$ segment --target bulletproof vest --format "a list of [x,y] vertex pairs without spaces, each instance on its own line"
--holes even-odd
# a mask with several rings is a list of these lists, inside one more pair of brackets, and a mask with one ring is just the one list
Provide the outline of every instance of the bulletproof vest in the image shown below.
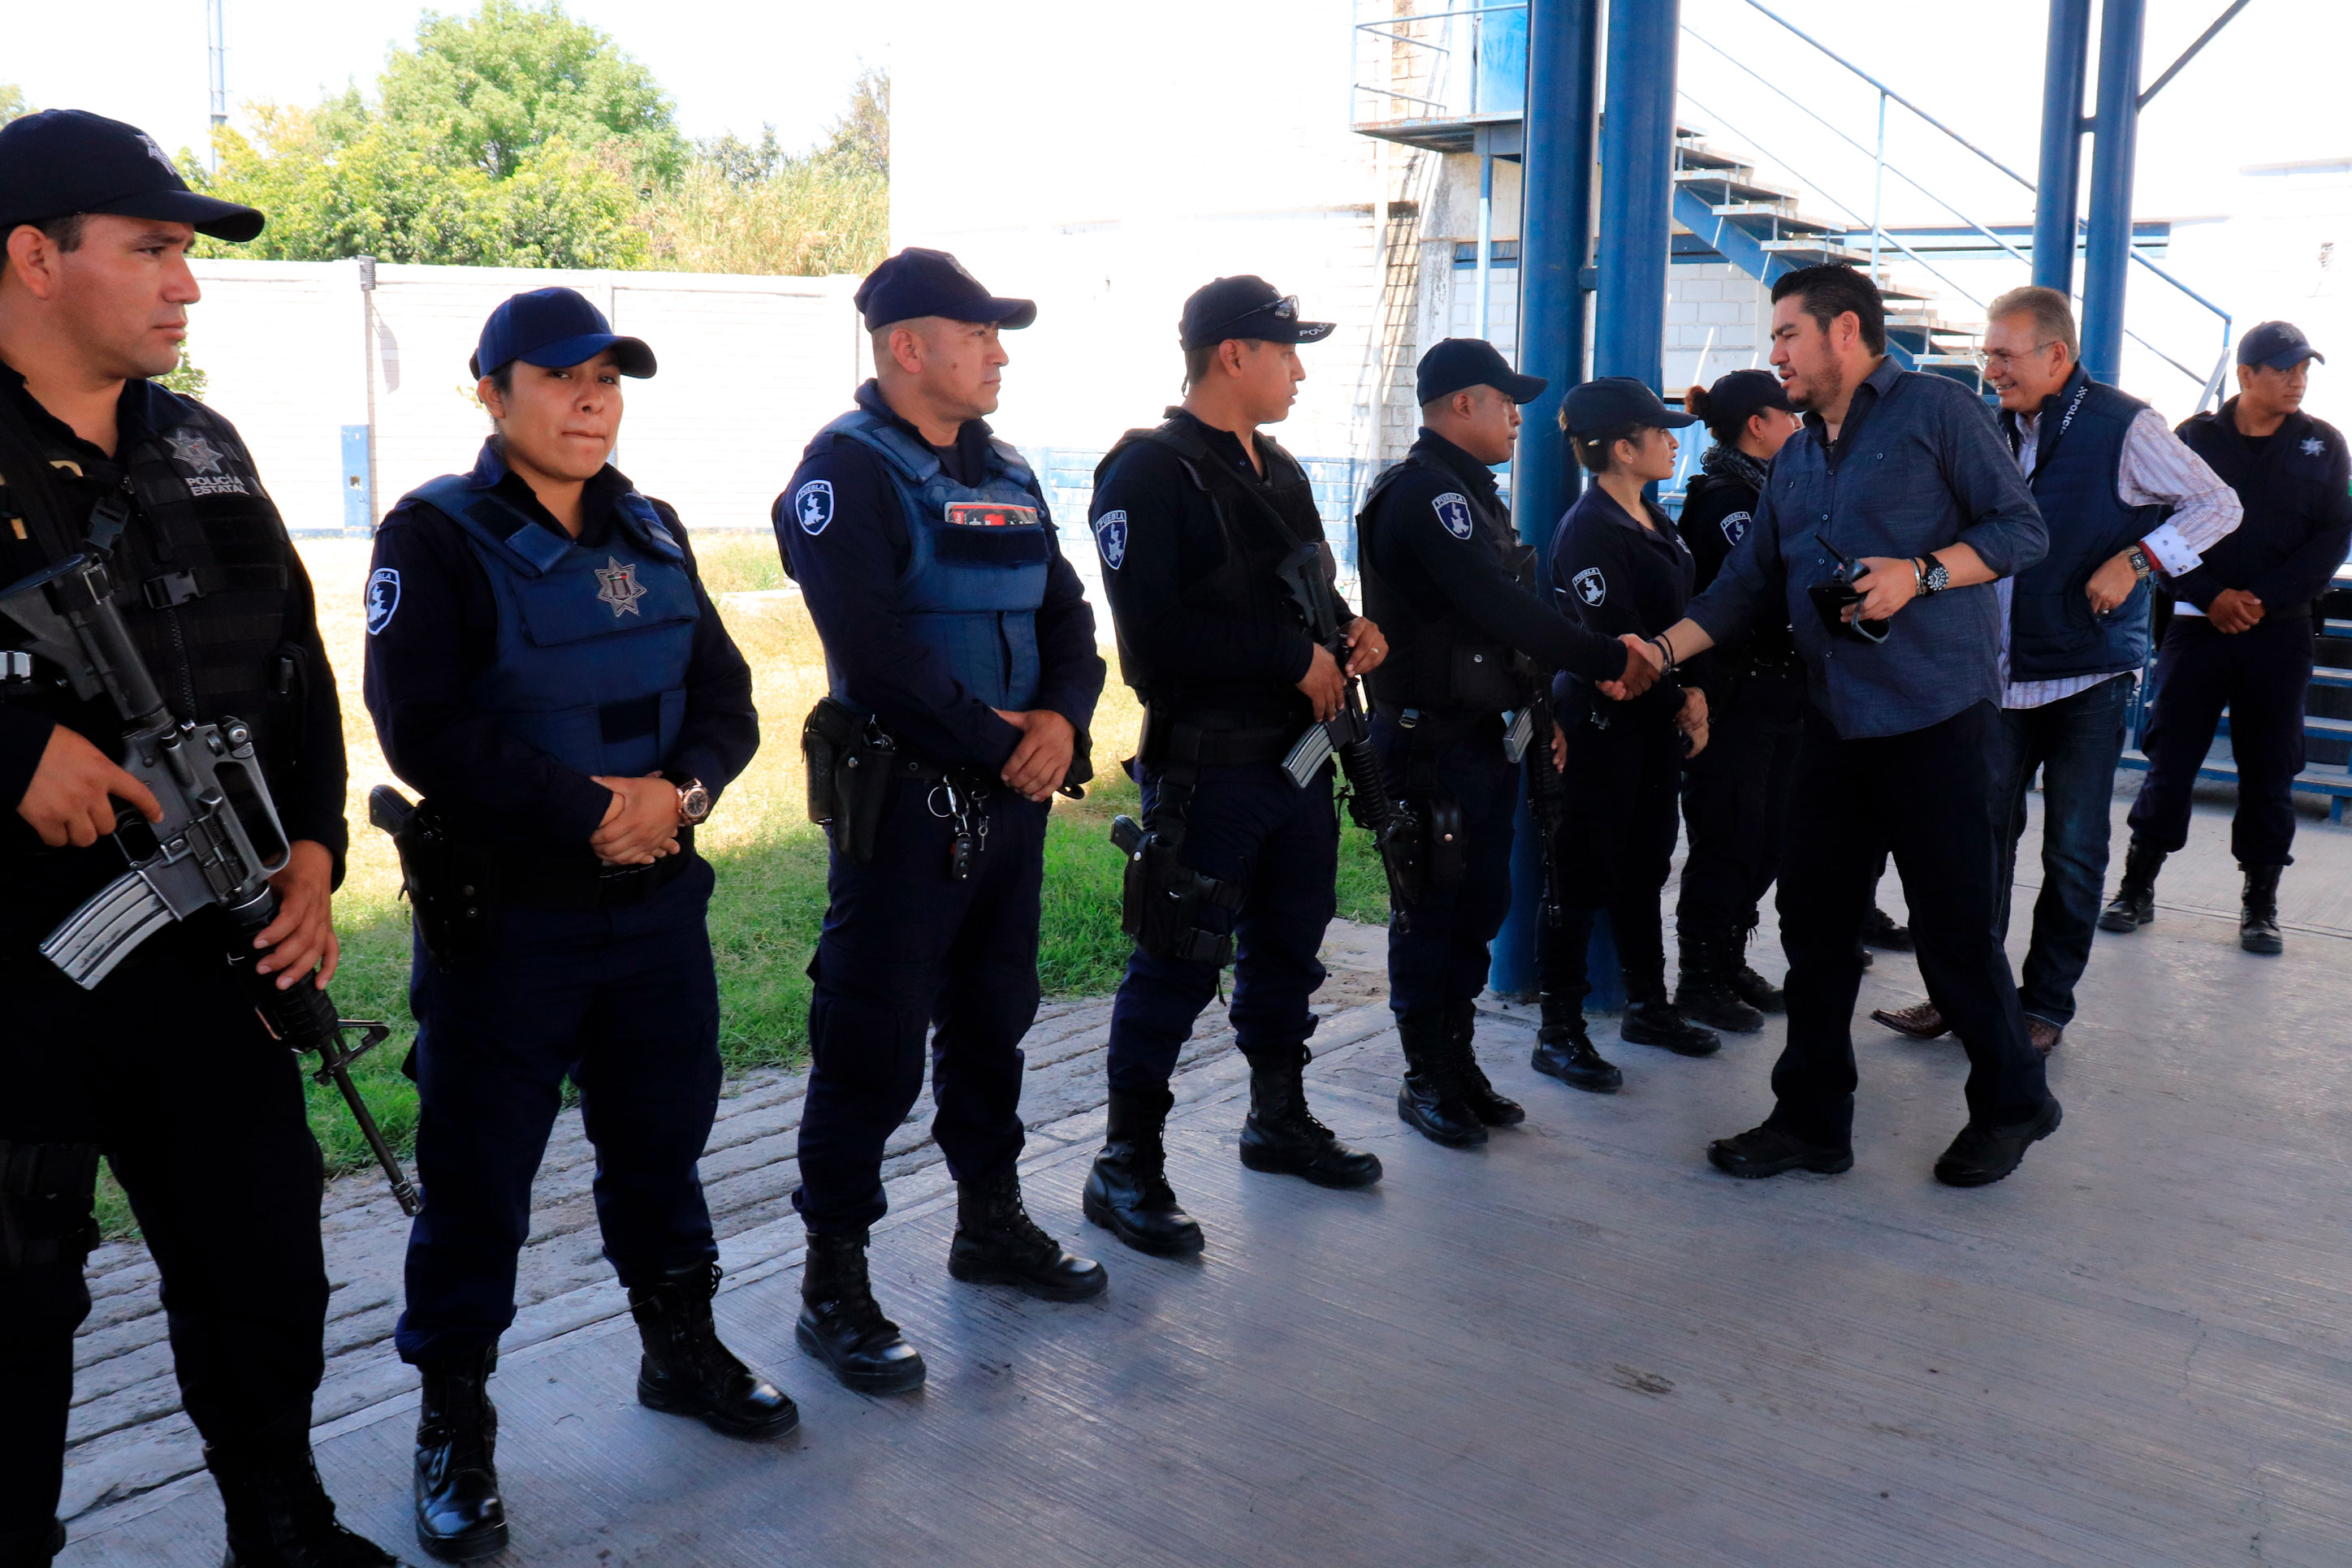
[[1474,494],[1446,467],[1415,451],[1381,475],[1370,488],[1359,519],[1359,563],[1363,583],[1364,612],[1391,641],[1389,657],[1366,677],[1376,703],[1400,707],[1498,712],[1521,706],[1527,686],[1514,650],[1481,631],[1450,601],[1434,617],[1425,614],[1418,601],[1381,574],[1380,541],[1399,477],[1416,470],[1440,476],[1449,486],[1433,504],[1460,506],[1473,532],[1465,547],[1496,550],[1511,574],[1532,591],[1536,581],[1536,551],[1517,540],[1507,513],[1485,494]]
[[[1034,614],[1045,600],[1051,556],[1042,490],[1027,465],[1009,444],[991,439],[985,474],[977,485],[966,486],[949,473],[937,454],[881,416],[860,407],[839,417],[821,431],[810,452],[822,451],[828,438],[854,440],[878,455],[904,508],[909,549],[907,565],[896,586],[897,609],[916,639],[937,653],[967,692],[993,707],[1018,712],[1034,705],[1041,679]],[[842,674],[827,656],[832,696],[855,707]]]
[[[1223,549],[1223,563],[1190,586],[1186,598],[1204,608],[1229,610],[1246,619],[1275,618],[1287,624],[1299,624],[1300,616],[1277,572],[1282,564],[1301,544],[1325,542],[1310,476],[1287,451],[1262,431],[1255,438],[1265,465],[1265,483],[1255,486],[1210,446],[1191,420],[1171,410],[1161,426],[1128,431],[1103,458],[1095,474],[1098,488],[1121,453],[1135,442],[1151,441],[1176,455],[1192,483],[1207,497],[1214,512]],[[1124,671],[1148,671],[1139,689],[1147,699],[1183,705],[1182,670],[1152,670],[1134,657],[1120,627],[1119,648]],[[1288,709],[1297,694],[1287,686],[1265,694],[1269,708]]]
[[[2203,550],[2204,565],[2219,585],[2244,589],[2294,557],[2336,522],[2346,494],[2335,466],[2342,437],[2326,423],[2300,413],[2291,415],[2259,448],[2252,447],[2230,429],[2231,410],[2226,403],[2222,411],[2196,414],[2179,427],[2179,435],[2237,495],[2244,509],[2241,526]],[[2312,613],[2308,604],[2264,604],[2265,618],[2273,622]]]
[[549,528],[463,476],[446,475],[420,486],[405,498],[430,504],[459,525],[491,584],[497,614],[494,655],[468,689],[472,707],[499,716],[502,729],[583,774],[641,777],[663,768],[676,746],[687,708],[686,682],[699,606],[682,549],[650,501],[632,490],[614,499],[615,530],[605,545],[590,548]]
[[2139,669],[2149,648],[2149,589],[2144,580],[2113,612],[2095,615],[2086,594],[2087,580],[2099,567],[2159,525],[2163,507],[2126,506],[2117,497],[2117,478],[2126,434],[2146,403],[2092,380],[2078,367],[2039,418],[2035,468],[2029,480],[2048,534],[2048,553],[2015,579],[2011,596],[2011,676],[2014,681],[2044,680]]
[[[149,382],[134,387],[142,429],[110,462],[84,473],[89,458],[47,448],[37,429],[10,418],[13,434],[38,451],[51,471],[5,476],[12,488],[28,491],[61,469],[113,489],[124,503],[119,535],[99,540],[112,549],[110,574],[129,632],[173,712],[182,719],[210,723],[230,715],[248,721],[268,772],[283,768],[301,748],[298,727],[310,671],[308,650],[287,635],[291,541],[235,428],[203,405]],[[38,554],[51,562],[81,549],[92,536],[88,487],[59,483],[43,486],[45,505],[21,507],[24,517],[46,519],[26,533]],[[121,718],[102,704],[77,718],[60,707],[53,716],[108,742],[120,733]],[[56,702],[81,708],[65,695]]]

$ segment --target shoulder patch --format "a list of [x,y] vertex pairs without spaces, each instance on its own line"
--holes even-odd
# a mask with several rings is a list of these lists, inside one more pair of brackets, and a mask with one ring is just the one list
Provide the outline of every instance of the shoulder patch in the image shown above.
[[1434,497],[1432,504],[1439,520],[1448,533],[1459,540],[1468,541],[1475,531],[1474,517],[1467,497],[1457,492],[1446,492]]
[[833,518],[835,504],[833,487],[828,480],[815,479],[805,482],[793,495],[793,511],[803,531],[813,537],[821,534]]
[[1752,514],[1745,509],[1728,514],[1721,519],[1719,526],[1727,545],[1737,547],[1748,533],[1752,518]]
[[1580,600],[1589,606],[1598,607],[1605,602],[1607,589],[1604,576],[1599,567],[1588,567],[1575,574],[1570,581]]
[[401,585],[400,574],[395,568],[377,568],[370,577],[364,595],[367,633],[372,636],[381,632],[391,621],[399,602]]
[[2300,444],[2303,455],[2313,456],[2321,455],[2325,450],[2325,442],[2318,436],[2311,436],[2304,439]]
[[1094,525],[1095,535],[1100,555],[1108,568],[1115,571],[1122,566],[1128,539],[1128,514],[1122,509],[1107,512]]

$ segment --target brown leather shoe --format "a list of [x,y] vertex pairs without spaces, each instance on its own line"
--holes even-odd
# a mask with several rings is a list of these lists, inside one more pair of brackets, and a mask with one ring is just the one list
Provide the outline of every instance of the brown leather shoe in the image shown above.
[[1875,1009],[1871,1016],[1873,1020],[1896,1032],[1916,1040],[1934,1040],[1948,1032],[1950,1027],[1932,1000],[1899,1009]]
[[2046,1058],[2063,1040],[2063,1029],[2041,1019],[2028,1016],[2027,1021],[2030,1041],[2038,1053]]

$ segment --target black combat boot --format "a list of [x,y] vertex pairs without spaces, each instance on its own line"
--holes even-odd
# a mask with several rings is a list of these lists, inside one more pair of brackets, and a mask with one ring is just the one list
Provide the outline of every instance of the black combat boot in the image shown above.
[[896,1324],[882,1315],[870,1290],[866,1255],[868,1233],[862,1229],[852,1233],[810,1236],[803,1267],[803,1308],[796,1323],[795,1338],[803,1351],[825,1363],[844,1386],[863,1394],[878,1395],[911,1391],[923,1384],[927,1371],[919,1353],[903,1339]]
[[1752,941],[1757,926],[1753,920],[1737,932],[1727,956],[1727,980],[1741,998],[1762,1013],[1775,1015],[1785,1012],[1785,997],[1783,991],[1753,968],[1745,959],[1745,948]]
[[1735,949],[1727,933],[1711,927],[1679,934],[1679,967],[1673,1008],[1702,1023],[1734,1032],[1755,1032],[1763,1027],[1763,1014],[1741,996],[1730,977]]
[[2243,951],[2272,956],[2283,953],[2283,937],[2277,917],[2277,892],[2283,865],[2242,865],[2243,881],[2240,940]]
[[[1580,1006],[1586,988],[1580,976],[1574,980],[1557,971],[1555,962],[1540,962],[1539,967],[1539,998],[1541,1016],[1538,1041],[1531,1055],[1531,1066],[1536,1071],[1589,1092],[1614,1093],[1622,1086],[1622,1070],[1600,1056],[1590,1039]],[[1553,953],[1548,937],[1539,947],[1539,959]]]
[[1087,1218],[1137,1250],[1161,1256],[1188,1256],[1202,1251],[1205,1242],[1201,1228],[1181,1207],[1165,1178],[1164,1122],[1174,1097],[1160,1087],[1147,1092],[1111,1092],[1108,1110],[1108,1124],[1106,1144],[1092,1166],[1082,1195],[1082,1209]]
[[1433,1142],[1447,1147],[1472,1147],[1488,1141],[1486,1128],[1462,1096],[1449,1049],[1444,1015],[1425,1010],[1399,1017],[1398,1028],[1407,1068],[1396,1100],[1399,1118]]
[[697,1417],[723,1435],[757,1439],[782,1436],[798,1425],[798,1410],[788,1396],[748,1369],[718,1338],[710,1305],[722,1274],[718,1265],[709,1262],[675,1270],[655,1284],[629,1291],[630,1310],[640,1330],[643,1350],[637,1392],[640,1403],[657,1411]]
[[959,1183],[959,1214],[949,1261],[950,1275],[960,1281],[1012,1285],[1037,1299],[1058,1301],[1084,1301],[1100,1295],[1108,1285],[1108,1272],[1100,1263],[1070,1253],[1033,1221],[1024,1209],[1017,1170],[1009,1168],[993,1176]]
[[1621,1019],[1620,1035],[1625,1042],[1659,1046],[1681,1055],[1698,1057],[1713,1054],[1720,1048],[1720,1039],[1712,1030],[1691,1021],[1664,999],[1662,982],[1654,994],[1630,1000]]
[[1860,940],[1865,947],[1895,952],[1911,952],[1915,950],[1915,940],[1909,928],[1895,922],[1893,917],[1874,904],[1864,921]]
[[2128,843],[2123,877],[2116,893],[2098,918],[2099,930],[2120,934],[2130,933],[2155,919],[2153,886],[2168,852],[2132,841]]
[[1348,1147],[1308,1111],[1302,1076],[1309,1053],[1302,1042],[1286,1061],[1252,1058],[1251,1106],[1239,1139],[1239,1158],[1247,1168],[1263,1173],[1297,1175],[1316,1185],[1337,1188],[1355,1188],[1379,1182],[1383,1170],[1377,1155]]
[[280,1449],[225,1451],[207,1446],[204,1456],[222,1496],[228,1544],[222,1568],[399,1568],[398,1560],[337,1523],[334,1506],[320,1479],[306,1439]]
[[68,1539],[62,1522],[52,1520],[48,1524],[20,1531],[0,1531],[0,1568],[49,1568],[56,1555],[64,1550]]
[[506,1549],[509,1538],[494,1463],[497,1414],[486,1383],[497,1363],[494,1346],[471,1358],[421,1366],[423,1396],[416,1437],[414,1490],[417,1540],[427,1552],[446,1560],[465,1562],[496,1554]]
[[1525,1110],[1519,1103],[1495,1091],[1479,1064],[1475,1053],[1476,1005],[1473,999],[1448,1004],[1446,1014],[1446,1042],[1461,1097],[1481,1122],[1488,1126],[1515,1126],[1525,1120]]

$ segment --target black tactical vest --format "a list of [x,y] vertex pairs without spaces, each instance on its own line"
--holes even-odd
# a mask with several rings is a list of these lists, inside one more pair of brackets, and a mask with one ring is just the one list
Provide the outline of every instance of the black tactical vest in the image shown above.
[[1359,563],[1363,587],[1365,615],[1381,627],[1391,644],[1390,657],[1366,677],[1377,703],[1386,706],[1496,713],[1518,707],[1527,698],[1527,684],[1515,651],[1480,630],[1450,603],[1433,619],[1417,612],[1414,600],[1380,574],[1378,548],[1383,507],[1396,481],[1411,470],[1437,474],[1467,506],[1486,547],[1496,550],[1508,572],[1532,592],[1536,586],[1536,551],[1517,539],[1505,509],[1461,485],[1455,474],[1413,451],[1374,480],[1359,517]]

